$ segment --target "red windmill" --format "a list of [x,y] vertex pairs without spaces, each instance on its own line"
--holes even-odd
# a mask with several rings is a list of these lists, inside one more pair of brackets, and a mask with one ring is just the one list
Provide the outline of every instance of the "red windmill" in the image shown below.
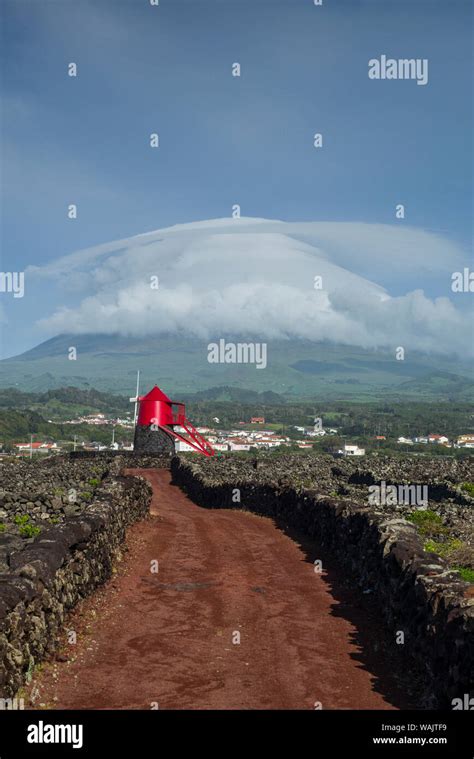
[[[189,444],[193,449],[207,456],[212,456],[216,453],[210,444],[186,418],[184,403],[172,401],[159,387],[155,386],[148,394],[132,399],[137,401],[139,405],[135,439],[139,436],[139,428],[145,428],[155,432],[160,431],[172,439],[175,438]],[[188,437],[186,438],[174,428],[179,427],[183,429]]]

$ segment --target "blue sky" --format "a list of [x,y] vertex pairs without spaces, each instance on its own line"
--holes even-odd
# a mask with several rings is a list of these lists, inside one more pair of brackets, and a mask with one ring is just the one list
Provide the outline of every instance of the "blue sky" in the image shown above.
[[[441,235],[465,252],[467,266],[472,239],[472,80],[471,3],[458,0],[345,0],[327,0],[318,8],[309,0],[202,1],[164,0],[155,8],[146,0],[2,0],[2,270],[8,271],[47,266],[52,261],[80,249],[177,224],[230,216],[232,204],[239,203],[244,216],[295,221],[364,222],[370,224],[404,224]],[[4,295],[3,355],[12,355],[49,336],[28,327],[61,305],[62,293],[44,278],[34,297],[14,300]],[[370,81],[367,75],[368,60],[383,54],[397,58],[428,58],[430,83],[420,87],[413,81]],[[409,270],[405,281],[397,280],[393,296],[425,285]],[[430,296],[450,295],[441,277],[423,288]],[[406,220],[396,222],[393,209],[398,202],[406,206]],[[148,141],[150,132],[159,132],[161,148],[151,151]],[[78,220],[66,219],[67,204],[78,204]],[[324,149],[313,148],[313,133],[323,133]],[[78,64],[78,78],[66,76],[70,60]],[[231,77],[231,66],[236,60],[242,67],[241,78]]]

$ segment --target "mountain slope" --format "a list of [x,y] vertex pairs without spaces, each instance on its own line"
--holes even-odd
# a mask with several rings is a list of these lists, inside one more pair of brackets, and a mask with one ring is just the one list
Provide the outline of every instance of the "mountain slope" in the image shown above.
[[[208,362],[208,345],[213,339],[200,339],[177,335],[137,338],[109,335],[59,335],[20,355],[0,362],[0,388],[15,387],[23,391],[36,392],[70,385],[86,389],[90,388],[134,395],[137,369],[141,370],[141,388],[157,383],[173,396],[186,395],[217,388],[237,388],[263,392],[272,392],[288,397],[314,397],[368,399],[399,396],[403,398],[474,400],[472,365],[455,360],[423,355],[409,356],[403,361],[397,361],[394,354],[364,350],[360,348],[299,340],[267,340],[267,368],[257,369],[255,364],[213,364]],[[77,350],[77,360],[69,360],[68,353],[71,346]],[[240,338],[227,337],[236,343]]]

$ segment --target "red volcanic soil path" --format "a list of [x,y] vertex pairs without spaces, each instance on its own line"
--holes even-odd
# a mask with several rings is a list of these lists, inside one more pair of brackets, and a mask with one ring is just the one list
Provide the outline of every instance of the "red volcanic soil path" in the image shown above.
[[[336,583],[329,572],[315,573],[310,553],[277,527],[272,520],[237,510],[208,510],[197,506],[171,483],[168,470],[128,470],[148,478],[154,490],[150,519],[133,525],[127,532],[126,550],[113,578],[75,609],[65,627],[78,633],[76,645],[64,641],[58,656],[38,671],[27,691],[34,708],[97,709],[119,708],[158,709],[314,709],[317,701],[323,709],[385,709],[411,706],[394,676],[400,663],[392,659],[393,641],[387,641],[365,596],[352,589],[344,578]],[[153,561],[158,561],[159,573],[151,572]]]

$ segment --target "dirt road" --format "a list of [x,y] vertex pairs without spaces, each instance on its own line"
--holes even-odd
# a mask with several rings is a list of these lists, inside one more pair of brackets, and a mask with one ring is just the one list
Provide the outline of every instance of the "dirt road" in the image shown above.
[[406,707],[410,705],[393,676],[396,666],[386,651],[395,648],[385,637],[363,596],[329,573],[315,573],[310,553],[268,520],[243,511],[202,509],[194,504],[177,487],[170,485],[170,473],[165,470],[141,470],[155,488],[150,518],[128,529],[127,550],[115,576],[92,596],[78,606],[66,626],[77,633],[77,644],[65,642],[56,661],[44,665],[29,687],[35,708],[129,708],[144,709],[269,708],[312,709],[319,703],[323,709],[344,708],[366,709]]

